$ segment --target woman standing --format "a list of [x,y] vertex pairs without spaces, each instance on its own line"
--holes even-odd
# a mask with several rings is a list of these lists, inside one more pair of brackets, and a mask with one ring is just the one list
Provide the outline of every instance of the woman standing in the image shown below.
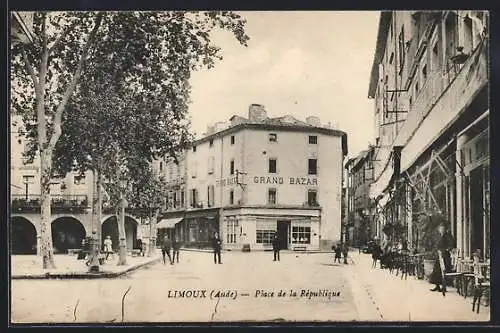
[[434,263],[433,270],[429,279],[430,283],[435,284],[435,287],[430,291],[446,291],[446,284],[443,276],[439,258],[438,251],[441,251],[442,256],[444,264],[444,272],[451,272],[451,256],[450,251],[454,246],[454,240],[452,236],[444,222],[441,222],[438,227],[438,232],[440,237],[436,247],[434,255],[435,259]]

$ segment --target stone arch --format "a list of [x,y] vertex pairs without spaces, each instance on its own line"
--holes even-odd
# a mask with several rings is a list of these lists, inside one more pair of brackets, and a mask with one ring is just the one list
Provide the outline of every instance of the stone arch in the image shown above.
[[31,221],[24,217],[20,216],[12,216],[11,219],[10,238],[11,254],[37,254],[37,231],[35,225]]
[[69,249],[81,248],[81,244],[86,235],[86,231],[84,225],[76,218],[72,216],[63,216],[54,220],[51,225],[52,235],[52,241],[54,249],[54,254],[67,253],[68,248]]
[[[115,215],[112,215],[105,218],[102,223],[102,227],[101,231],[102,235],[102,242],[101,246],[103,246],[104,239],[108,236],[110,236],[112,241],[112,245],[114,252],[118,251],[119,242],[118,227],[117,220]],[[125,215],[125,229],[127,250],[131,250],[136,247],[137,241],[138,229],[139,223],[133,216]]]

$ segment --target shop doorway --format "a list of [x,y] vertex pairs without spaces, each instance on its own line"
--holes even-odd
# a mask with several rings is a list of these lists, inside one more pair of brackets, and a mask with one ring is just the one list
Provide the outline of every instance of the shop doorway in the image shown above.
[[280,249],[288,249],[288,244],[289,232],[291,221],[289,220],[280,220],[278,221],[277,222],[277,232],[280,244],[279,245]]

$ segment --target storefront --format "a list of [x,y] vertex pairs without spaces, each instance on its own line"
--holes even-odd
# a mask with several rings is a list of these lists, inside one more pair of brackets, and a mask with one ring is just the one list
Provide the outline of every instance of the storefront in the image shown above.
[[272,248],[272,240],[275,233],[277,233],[280,243],[280,248],[292,250],[299,248],[309,250],[319,250],[320,209],[260,208],[239,208],[224,211],[224,217],[221,230],[225,249],[232,249],[239,250],[245,245],[250,245],[250,248],[256,250],[264,250]]
[[460,133],[457,139],[457,153],[459,165],[457,172],[457,195],[460,199],[458,204],[458,208],[457,214],[459,214],[461,223],[458,225],[457,236],[457,247],[462,250],[467,257],[471,255],[475,250],[480,250],[482,256],[490,258],[490,169],[489,138],[489,112],[487,111],[477,119],[473,124]]

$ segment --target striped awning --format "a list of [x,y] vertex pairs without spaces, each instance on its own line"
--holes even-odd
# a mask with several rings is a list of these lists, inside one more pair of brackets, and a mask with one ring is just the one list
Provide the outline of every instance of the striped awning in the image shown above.
[[157,229],[164,229],[175,228],[175,225],[183,220],[183,217],[179,217],[181,218],[174,218],[166,219],[162,219],[156,226]]

